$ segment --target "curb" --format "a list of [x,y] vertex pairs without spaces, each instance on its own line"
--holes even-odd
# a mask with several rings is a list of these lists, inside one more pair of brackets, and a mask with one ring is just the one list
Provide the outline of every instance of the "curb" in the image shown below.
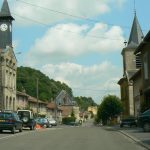
[[121,133],[131,139],[135,142],[148,150],[150,150],[150,146],[142,142],[136,138],[123,131],[118,131]]
[[129,138],[135,142],[135,143],[140,145],[148,150],[150,150],[150,146],[142,142],[136,138],[123,131],[115,129],[116,128],[110,127],[102,127],[105,129],[114,129],[112,130],[117,131]]

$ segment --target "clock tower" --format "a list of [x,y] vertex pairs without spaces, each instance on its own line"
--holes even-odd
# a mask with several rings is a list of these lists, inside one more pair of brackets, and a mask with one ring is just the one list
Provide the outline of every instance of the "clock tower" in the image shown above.
[[0,15],[0,49],[5,49],[7,45],[8,46],[12,47],[12,22],[14,19],[11,15],[7,0],[4,0],[1,10]]

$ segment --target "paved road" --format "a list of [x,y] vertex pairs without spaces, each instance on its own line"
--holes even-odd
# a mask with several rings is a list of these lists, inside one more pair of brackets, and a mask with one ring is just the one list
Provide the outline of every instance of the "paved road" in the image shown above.
[[27,131],[13,135],[8,133],[6,134],[0,134],[0,149],[11,150],[64,150],[145,150],[144,148],[138,145],[131,140],[119,133],[119,132],[111,130],[105,130],[99,127],[85,126],[81,126],[83,127],[60,127],[56,128],[44,129],[36,131]]

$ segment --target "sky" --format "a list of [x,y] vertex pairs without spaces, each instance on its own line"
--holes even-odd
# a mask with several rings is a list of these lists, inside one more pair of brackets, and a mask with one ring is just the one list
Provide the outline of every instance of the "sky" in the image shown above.
[[[144,35],[150,30],[150,16],[148,12],[150,4],[150,0],[134,0],[122,0],[49,0],[8,0],[9,5],[12,15],[16,19],[13,23],[13,46],[18,62],[18,66],[28,66],[39,70],[48,76],[52,79],[63,82],[72,88],[74,96],[82,96],[91,97],[99,105],[103,97],[109,94],[114,94],[120,97],[120,88],[117,83],[123,74],[123,69],[121,52],[124,47],[124,41],[128,40],[134,16],[134,11],[136,8],[136,13]],[[2,5],[3,0],[0,0],[0,5]],[[17,53],[21,51],[21,55]]]

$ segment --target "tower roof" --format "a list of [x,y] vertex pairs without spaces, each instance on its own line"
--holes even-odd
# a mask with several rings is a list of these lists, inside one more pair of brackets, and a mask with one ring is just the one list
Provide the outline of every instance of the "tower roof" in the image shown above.
[[136,12],[135,14],[132,26],[129,39],[128,44],[129,45],[126,47],[130,47],[134,48],[138,46],[141,42],[144,36],[139,23],[138,20],[137,15],[136,17]]
[[11,18],[13,21],[14,19],[11,15],[9,7],[7,0],[4,0],[1,10],[0,14],[0,18]]

